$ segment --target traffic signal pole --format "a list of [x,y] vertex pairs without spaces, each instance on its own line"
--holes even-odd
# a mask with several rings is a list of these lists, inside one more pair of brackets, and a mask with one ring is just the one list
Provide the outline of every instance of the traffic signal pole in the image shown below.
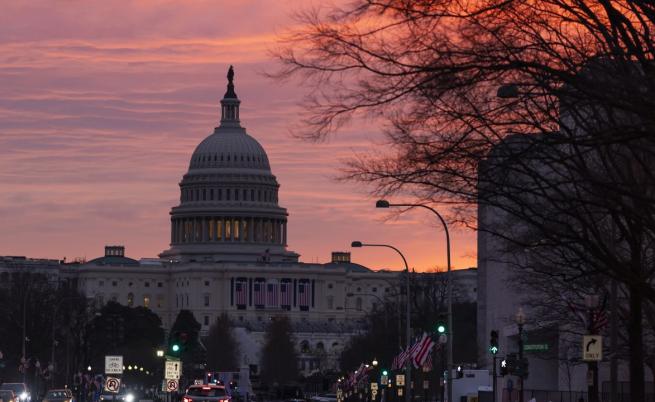
[[497,396],[497,363],[496,356],[497,355],[493,354],[493,371],[492,369],[493,376],[492,385],[493,397],[491,401],[496,402]]

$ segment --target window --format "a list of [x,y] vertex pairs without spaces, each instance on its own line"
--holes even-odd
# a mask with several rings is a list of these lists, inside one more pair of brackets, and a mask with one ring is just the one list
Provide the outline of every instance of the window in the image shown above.
[[212,200],[213,202],[214,198],[214,189],[212,189],[214,188],[210,189],[210,200]]
[[331,283],[329,283],[327,287],[329,288],[327,289],[332,289],[333,288],[333,284]]
[[334,307],[334,297],[330,295],[330,296],[327,297],[327,308],[329,309],[333,309]]
[[118,301],[118,295],[116,294],[112,294],[111,299],[111,301],[116,302]]
[[210,296],[209,294],[205,294],[204,297],[204,306],[207,307],[210,305]]
[[217,197],[220,202],[222,199],[222,189],[218,189],[218,197]]
[[356,300],[356,310],[361,311],[363,307],[362,305],[363,305],[362,299],[359,296]]
[[209,316],[204,316],[204,325],[207,326],[209,325]]
[[186,305],[188,308],[189,304],[189,298],[188,294],[184,295],[186,296]]
[[158,282],[157,287],[161,288],[162,286],[163,288],[163,283],[162,282]]
[[310,349],[309,346],[309,342],[305,340],[303,340],[300,345],[300,349],[301,353],[309,353]]
[[234,192],[234,197],[235,201],[238,201],[239,199],[239,193],[238,189],[235,189]]
[[227,240],[231,239],[232,227],[232,221],[230,220],[226,220],[225,223],[225,236],[226,240]]
[[226,189],[226,200],[229,201],[230,201],[230,194],[231,196],[230,192],[231,193],[230,189]]
[[160,294],[158,295],[157,296],[156,307],[159,308],[163,308],[164,306],[164,295]]
[[103,287],[104,285],[104,280],[103,282],[102,280],[98,282],[98,285],[99,287]]
[[117,286],[117,281],[112,281],[112,286],[115,287]]
[[128,285],[128,287],[132,287],[133,283],[134,282],[129,282]]
[[143,306],[147,308],[151,307],[150,306],[150,296],[146,295],[145,295],[143,299]]
[[203,201],[206,201],[207,194],[206,189],[203,189],[203,197],[202,195]]
[[150,283],[149,282],[145,282],[144,285],[146,287],[150,287]]
[[102,307],[104,304],[104,298],[103,294],[100,294],[96,295],[96,301],[95,299],[96,304],[98,307]]
[[127,305],[128,307],[132,307],[134,303],[134,294],[132,293],[128,293],[127,300]]
[[210,282],[209,281],[205,281],[204,284],[205,286],[209,286]]
[[373,287],[372,290],[372,292],[377,292],[377,287]]

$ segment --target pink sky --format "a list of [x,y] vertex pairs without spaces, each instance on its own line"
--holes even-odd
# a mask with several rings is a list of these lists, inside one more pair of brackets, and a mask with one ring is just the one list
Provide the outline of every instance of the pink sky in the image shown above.
[[[55,1],[5,2],[0,18],[0,254],[52,258],[98,257],[106,244],[124,244],[129,257],[153,257],[166,248],[169,238],[169,211],[179,198],[177,185],[188,166],[188,160],[196,145],[212,131],[220,116],[219,101],[224,91],[227,66],[234,64],[236,91],[242,101],[241,123],[267,150],[272,168],[281,185],[280,204],[289,211],[289,248],[301,254],[303,262],[328,261],[332,250],[348,251],[351,240],[393,244],[404,252],[410,265],[419,271],[445,265],[444,237],[434,217],[423,211],[414,211],[394,221],[384,221],[385,211],[374,209],[374,201],[362,187],[335,181],[342,160],[358,152],[374,149],[381,140],[381,124],[373,122],[354,122],[323,144],[308,144],[290,137],[289,130],[298,120],[299,105],[307,89],[294,82],[276,83],[261,74],[277,67],[269,53],[279,34],[292,25],[292,12],[311,3],[300,0],[216,1]],[[475,266],[475,233],[467,229],[452,228],[453,264],[459,268]],[[401,261],[391,250],[369,248],[353,251],[353,260],[373,268],[399,268]]]

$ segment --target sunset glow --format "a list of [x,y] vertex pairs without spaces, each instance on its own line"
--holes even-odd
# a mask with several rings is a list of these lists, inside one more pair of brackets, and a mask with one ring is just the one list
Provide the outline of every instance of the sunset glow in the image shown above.
[[[164,1],[57,2],[43,1],[5,3],[0,18],[0,193],[0,255],[23,255],[35,258],[93,258],[101,255],[105,244],[124,244],[130,258],[155,257],[169,245],[169,209],[178,202],[180,182],[195,146],[214,130],[220,117],[219,101],[225,91],[227,67],[234,64],[236,92],[241,100],[241,123],[265,148],[280,185],[280,205],[289,210],[288,248],[299,253],[303,262],[328,262],[331,251],[350,251],[350,241],[393,244],[404,252],[410,265],[420,271],[445,266],[445,239],[437,219],[424,211],[413,211],[398,219],[387,221],[388,211],[375,209],[375,199],[367,195],[367,189],[334,180],[345,158],[380,145],[382,124],[378,122],[356,121],[340,130],[328,143],[306,143],[291,137],[288,131],[299,123],[300,103],[310,89],[297,82],[276,82],[263,75],[278,68],[270,53],[281,33],[293,26],[292,12],[310,4],[304,1]],[[475,232],[466,228],[452,228],[453,263],[456,268],[476,266]],[[375,249],[353,250],[353,261],[370,267],[399,269],[402,263],[393,252]]]

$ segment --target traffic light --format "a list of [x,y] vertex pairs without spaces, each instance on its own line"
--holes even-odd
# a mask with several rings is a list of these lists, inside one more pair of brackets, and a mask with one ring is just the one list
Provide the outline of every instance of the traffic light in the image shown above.
[[441,334],[445,334],[446,330],[446,325],[443,323],[438,323],[436,328],[437,332],[437,333]]
[[387,376],[388,375],[388,371],[387,370],[383,370],[382,373],[382,375]]
[[458,365],[456,371],[456,378],[463,378],[464,372],[463,374],[463,369],[461,365]]
[[497,354],[499,350],[498,341],[498,331],[496,330],[492,330],[490,334],[490,343],[489,350],[491,354],[495,355]]
[[506,359],[502,359],[500,362],[500,375],[503,376],[507,375],[508,374],[507,361]]
[[172,354],[178,354],[180,351],[180,345],[176,343],[173,343],[170,348]]

